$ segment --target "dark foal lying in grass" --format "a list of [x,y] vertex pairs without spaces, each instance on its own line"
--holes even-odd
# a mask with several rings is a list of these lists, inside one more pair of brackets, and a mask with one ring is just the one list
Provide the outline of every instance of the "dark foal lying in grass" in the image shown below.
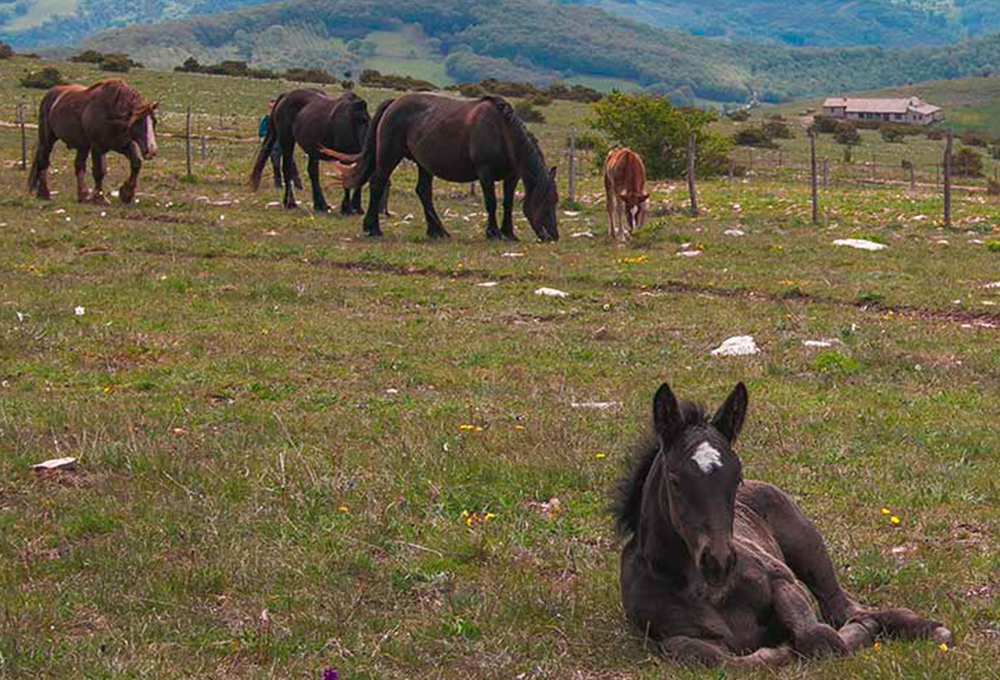
[[[619,482],[614,510],[619,532],[629,537],[621,561],[620,587],[624,610],[639,630],[658,643],[666,657],[707,664],[778,665],[789,661],[796,655],[812,657],[847,654],[872,643],[879,636],[949,642],[952,633],[942,625],[906,609],[876,610],[861,606],[838,585],[832,564],[819,532],[785,493],[766,483],[743,479],[741,460],[731,448],[743,424],[748,396],[741,382],[710,420],[698,406],[677,400],[667,384],[662,385],[653,399],[653,432],[639,444],[631,471]],[[802,583],[812,592],[819,604],[819,618]]]

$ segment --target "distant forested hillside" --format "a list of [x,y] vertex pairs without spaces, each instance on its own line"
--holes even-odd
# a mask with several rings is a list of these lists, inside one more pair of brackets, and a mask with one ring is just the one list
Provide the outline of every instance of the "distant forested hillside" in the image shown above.
[[87,40],[87,46],[104,51],[123,51],[145,63],[170,68],[192,55],[203,63],[221,59],[241,59],[260,67],[319,66],[337,73],[379,56],[380,46],[392,45],[396,72],[406,73],[407,55],[422,69],[444,61],[447,77],[465,81],[506,74],[514,78],[540,80],[587,78],[608,78],[667,94],[680,101],[702,100],[741,102],[756,98],[775,102],[790,97],[861,90],[1000,70],[1000,34],[951,46],[904,51],[875,48],[821,49],[792,49],[781,46],[719,41],[658,29],[614,17],[596,9],[541,0],[504,0],[475,4],[457,0],[292,0],[229,13],[111,31]]
[[815,0],[799,0],[793,4],[785,0],[561,0],[568,4],[583,4],[601,8],[618,16],[695,35],[797,46],[854,46],[917,47],[953,43],[963,39],[1000,31],[1000,7],[995,0]]

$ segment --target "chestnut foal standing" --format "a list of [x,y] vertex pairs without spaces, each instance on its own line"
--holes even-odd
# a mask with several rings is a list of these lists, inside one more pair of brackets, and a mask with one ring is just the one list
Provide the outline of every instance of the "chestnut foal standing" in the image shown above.
[[646,172],[642,158],[635,152],[627,148],[618,148],[610,150],[604,162],[604,181],[606,193],[606,202],[610,225],[609,235],[616,240],[627,240],[636,228],[641,228],[645,221],[649,196],[645,191]]

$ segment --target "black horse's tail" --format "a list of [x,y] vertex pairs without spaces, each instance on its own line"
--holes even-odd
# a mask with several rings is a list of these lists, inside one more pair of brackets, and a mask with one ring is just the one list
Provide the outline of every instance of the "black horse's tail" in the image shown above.
[[33,158],[28,177],[28,187],[29,193],[33,193],[38,189],[42,168],[43,160],[49,153],[48,145],[51,133],[49,127],[48,115],[54,99],[52,93],[48,93],[43,98],[39,108],[38,129],[38,141]]
[[377,133],[379,125],[387,109],[396,100],[390,99],[381,103],[370,122],[361,151],[358,155],[353,166],[349,166],[341,175],[343,186],[349,189],[357,189],[363,186],[373,175],[376,167],[377,151]]
[[272,109],[272,113],[268,114],[268,132],[261,144],[256,157],[254,163],[248,182],[252,191],[258,190],[264,168],[277,142],[278,135],[274,119],[273,112],[276,111],[284,96],[281,94],[275,102]]

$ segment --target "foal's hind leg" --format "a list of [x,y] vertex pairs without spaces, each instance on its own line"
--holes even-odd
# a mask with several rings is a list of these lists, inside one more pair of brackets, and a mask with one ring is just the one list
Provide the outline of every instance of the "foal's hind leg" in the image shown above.
[[431,172],[418,164],[418,180],[416,192],[421,201],[424,210],[427,227],[427,235],[431,238],[443,238],[451,236],[445,229],[433,205],[433,187],[432,189],[433,176]]
[[77,185],[77,201],[81,203],[87,202],[90,197],[90,193],[87,188],[85,178],[87,158],[90,152],[89,146],[77,149],[74,167]]
[[837,583],[834,567],[820,533],[788,496],[778,489],[766,483],[755,481],[746,481],[739,499],[757,512],[769,525],[788,566],[794,573],[812,592],[819,604],[823,620],[835,628],[843,626],[848,620],[864,611]]

